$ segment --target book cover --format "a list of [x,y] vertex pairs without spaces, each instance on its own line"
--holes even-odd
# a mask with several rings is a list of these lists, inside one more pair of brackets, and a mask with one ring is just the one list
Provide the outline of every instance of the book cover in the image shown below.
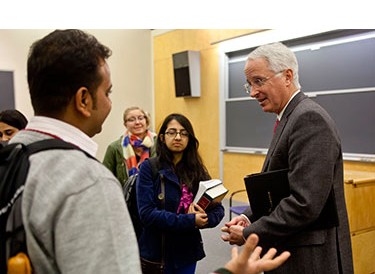
[[209,207],[212,206],[217,203],[221,202],[222,200],[228,192],[229,191],[225,187],[220,180],[214,179],[215,180],[204,181],[200,182],[200,186],[198,190],[197,194],[193,202],[197,204],[205,210]]
[[197,193],[193,202],[195,203],[199,202],[198,201],[207,190],[217,185],[222,184],[221,180],[217,179],[212,179],[210,180],[202,181],[199,183],[199,187]]
[[290,191],[288,179],[288,169],[281,169],[283,170],[278,170],[259,173],[252,174],[245,176],[244,180],[251,209],[253,214],[254,220],[256,220],[263,216],[270,214],[280,202],[284,198],[290,195]]
[[[279,204],[282,199],[290,195],[290,190],[288,176],[288,169],[280,169],[282,170],[277,170],[247,175],[244,179],[250,205],[253,214],[252,221],[256,220],[263,216],[269,215],[275,208]],[[321,213],[315,222],[310,225],[311,229],[323,229],[332,227],[338,225],[338,214],[333,189],[331,189],[330,194]]]

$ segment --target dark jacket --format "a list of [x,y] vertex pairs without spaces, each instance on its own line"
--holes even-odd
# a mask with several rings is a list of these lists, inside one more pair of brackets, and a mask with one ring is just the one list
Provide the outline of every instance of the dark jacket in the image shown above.
[[[266,246],[275,246],[280,250],[287,250],[291,251],[291,257],[280,267],[271,273],[305,273],[328,274],[339,273],[352,274],[353,270],[351,246],[346,206],[344,197],[343,164],[341,142],[334,122],[325,110],[301,92],[292,99],[285,111],[274,135],[263,166],[263,171],[289,168],[288,176],[291,195],[284,199],[280,203],[270,215],[259,219],[243,230],[246,237],[251,233],[258,233],[260,240],[260,244]],[[338,213],[339,225],[335,227],[323,229],[313,229],[332,189],[334,195]],[[250,216],[249,210],[246,215]]]
[[[141,166],[137,184],[137,200],[140,217],[144,225],[144,230],[139,243],[141,257],[153,261],[160,261],[162,249],[161,245],[162,233],[165,235],[165,259],[167,266],[170,265],[180,266],[193,263],[205,257],[201,234],[199,229],[195,227],[195,214],[176,214],[182,193],[180,187],[179,181],[176,175],[170,167],[162,166],[159,171],[159,175],[155,182],[152,179],[152,173],[150,164],[147,159]],[[217,226],[224,217],[224,207],[220,204],[210,210],[206,211],[208,215],[208,229]],[[163,176],[165,184],[165,210],[162,210],[161,201],[158,196],[161,192],[160,176]]]
[[0,148],[3,147],[4,147],[9,143],[6,141],[0,141]]

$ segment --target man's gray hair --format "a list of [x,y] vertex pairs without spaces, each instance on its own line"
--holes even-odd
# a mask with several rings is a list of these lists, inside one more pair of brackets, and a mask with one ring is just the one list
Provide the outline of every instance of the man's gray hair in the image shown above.
[[282,71],[286,69],[292,69],[294,77],[293,82],[297,88],[300,88],[298,70],[298,64],[297,59],[294,53],[290,49],[280,42],[275,42],[277,43],[273,43],[260,46],[251,52],[248,56],[247,60],[252,60],[256,59],[261,58],[265,59],[269,65],[269,69],[277,73]]

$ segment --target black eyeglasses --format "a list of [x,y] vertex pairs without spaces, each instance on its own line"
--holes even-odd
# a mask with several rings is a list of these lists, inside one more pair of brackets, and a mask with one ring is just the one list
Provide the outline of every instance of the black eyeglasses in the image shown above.
[[276,76],[282,73],[284,71],[280,71],[280,72],[274,74],[274,75],[267,77],[263,78],[259,77],[255,78],[253,82],[251,83],[246,83],[243,85],[244,89],[247,94],[250,94],[252,90],[252,87],[259,88],[263,86],[267,81]]
[[178,135],[176,134],[179,134],[181,138],[187,138],[189,135],[189,133],[185,130],[178,131],[174,129],[170,129],[164,133],[170,138],[174,138]]

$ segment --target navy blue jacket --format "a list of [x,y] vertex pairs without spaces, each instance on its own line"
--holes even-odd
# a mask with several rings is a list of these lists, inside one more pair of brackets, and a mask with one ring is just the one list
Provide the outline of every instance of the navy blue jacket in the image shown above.
[[[144,230],[139,240],[140,254],[143,258],[153,261],[161,261],[161,246],[162,232],[165,232],[165,259],[166,265],[180,266],[193,263],[205,257],[202,239],[199,229],[195,227],[195,214],[177,214],[177,211],[182,193],[178,179],[171,167],[161,167],[159,174],[155,181],[152,180],[152,172],[150,162],[147,160],[142,163],[136,185],[137,200],[140,218],[144,225]],[[224,207],[220,204],[205,212],[208,214],[208,224],[207,228],[212,228],[218,225],[224,216]],[[161,209],[161,200],[157,197],[161,192],[160,176],[164,176],[165,188],[165,210]]]

